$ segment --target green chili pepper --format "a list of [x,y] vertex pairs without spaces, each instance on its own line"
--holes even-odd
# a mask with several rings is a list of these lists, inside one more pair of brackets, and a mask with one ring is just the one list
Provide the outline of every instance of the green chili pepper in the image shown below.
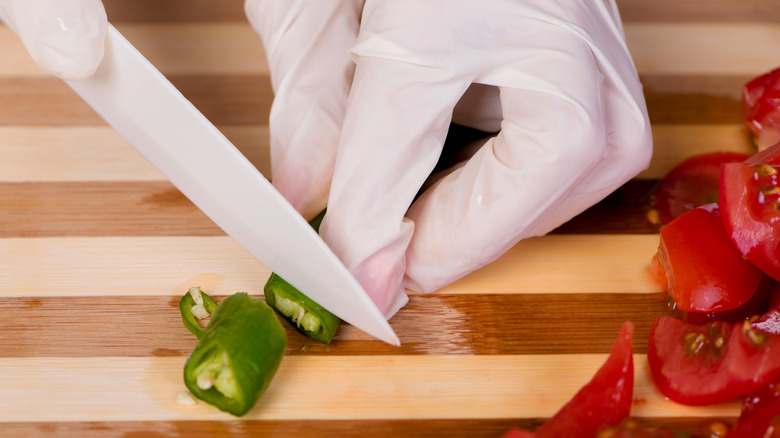
[[[267,303],[278,312],[294,327],[300,332],[314,340],[326,344],[330,343],[339,325],[341,320],[280,277],[272,272],[264,288],[264,293]],[[310,222],[313,228],[318,230],[325,213],[325,210]]]
[[180,299],[179,306],[184,326],[194,335],[200,340],[205,330],[200,324],[199,321],[212,315],[219,305],[208,295],[202,291],[200,287],[193,287]]
[[292,325],[300,332],[316,341],[327,344],[331,341],[340,323],[340,319],[309,298],[276,274],[271,274],[264,288],[264,293],[267,304],[276,310]]
[[251,298],[247,293],[239,292],[224,299],[218,306],[192,354],[186,362],[184,369],[184,383],[194,396],[236,416],[242,416],[252,408],[270,383],[280,364],[287,346],[286,332],[272,309],[259,299]]

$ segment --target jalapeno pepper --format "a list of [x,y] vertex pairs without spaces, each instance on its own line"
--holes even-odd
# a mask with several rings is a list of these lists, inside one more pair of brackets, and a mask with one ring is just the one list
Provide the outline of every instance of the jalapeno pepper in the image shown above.
[[[313,340],[326,344],[330,343],[340,323],[340,319],[308,297],[276,274],[272,273],[264,287],[264,293],[267,304],[277,311],[296,329]],[[318,231],[325,212],[323,211],[309,223]]]
[[185,363],[184,372],[185,385],[195,397],[202,400],[236,416],[242,416],[252,408],[269,385],[280,364],[287,345],[286,332],[272,309],[259,299],[251,298],[247,293],[239,292],[225,298],[218,306],[192,354]]
[[199,321],[210,317],[218,307],[217,303],[208,295],[202,291],[200,287],[193,287],[180,299],[179,306],[184,326],[194,335],[200,340],[205,330],[201,325]]

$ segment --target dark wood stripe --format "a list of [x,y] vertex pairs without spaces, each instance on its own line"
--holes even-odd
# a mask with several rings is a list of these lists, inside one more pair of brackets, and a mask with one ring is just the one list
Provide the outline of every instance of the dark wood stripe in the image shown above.
[[[742,122],[741,101],[742,86],[751,78],[747,76],[696,76],[652,75],[645,74],[640,77],[643,85],[650,121],[654,124],[736,124]],[[757,75],[764,72],[756,72]]]
[[604,199],[552,232],[554,234],[653,234],[658,233],[661,224],[655,220],[652,212],[655,208],[655,197],[661,180],[651,179],[635,179],[626,183]]
[[[776,0],[746,0],[742,1],[726,0],[661,0],[650,2],[643,0],[617,0],[622,17],[625,22],[639,21],[672,22],[722,22],[726,21],[773,22],[780,22],[780,6]],[[103,0],[109,19],[115,22],[152,22],[171,21],[175,22],[240,21],[246,20],[243,10],[243,0],[221,0],[217,2],[206,0],[135,0],[131,2],[124,0]]]
[[[50,437],[77,436],[81,438],[138,437],[150,438],[167,437],[252,437],[261,436],[296,437],[300,438],[329,436],[390,438],[443,436],[455,438],[497,438],[512,427],[520,427],[530,431],[537,428],[546,420],[539,418],[525,419],[436,419],[412,420],[248,420],[219,422],[215,421],[197,421],[77,422],[3,423],[3,432],[9,436],[43,436]],[[664,427],[696,437],[701,436],[701,427],[712,419],[691,417],[687,418],[658,418],[638,419],[639,423],[652,427]],[[730,425],[735,424],[736,418],[716,419]]]
[[110,21],[115,22],[203,22],[246,21],[243,0],[167,0],[163,1],[155,0],[103,0],[107,15]]
[[684,1],[672,0],[657,0],[653,1],[641,0],[616,0],[624,22],[630,22],[635,21],[646,22],[756,22],[777,23],[780,19],[780,4],[775,0],[747,0],[743,1],[727,0],[688,0]]
[[225,235],[222,231],[172,185],[166,181],[153,182],[78,182],[8,183],[0,184],[0,237],[100,236],[156,236]]
[[[167,181],[145,182],[34,182],[0,183],[0,237],[105,236],[211,236],[224,234],[218,227]],[[648,218],[657,184],[657,180],[632,180],[602,201],[553,232],[560,234],[643,234],[656,233],[659,229]]]
[[[412,295],[409,303],[390,322],[402,342],[400,349],[362,335],[356,340],[354,329],[343,324],[330,346],[309,340],[283,321],[288,333],[288,354],[344,355],[513,354],[554,354],[609,353],[620,327],[629,314],[635,325],[634,349],[638,353],[645,352],[650,326],[654,317],[665,312],[664,294],[536,294]],[[25,316],[21,318],[4,318],[0,320],[0,357],[84,357],[107,356],[136,357],[189,355],[196,344],[196,339],[183,327],[178,307],[179,297],[104,297],[87,297],[0,298],[0,314]]]
[[[750,77],[642,75],[651,122],[655,124],[682,124],[689,123],[712,124],[732,124],[741,122],[740,88]],[[0,126],[20,125],[47,126],[70,125],[95,125],[104,123],[77,95],[58,79],[47,78],[0,78]],[[256,75],[216,76],[184,75],[170,76],[170,81],[214,123],[226,125],[267,124],[269,110],[273,95],[268,77]]]
[[[66,85],[58,79],[49,77],[37,78],[0,78],[0,126],[58,126],[81,125],[104,125],[104,121]],[[267,122],[273,94],[268,77],[248,75],[226,76],[168,76],[172,83],[213,123],[219,125],[263,125]]]

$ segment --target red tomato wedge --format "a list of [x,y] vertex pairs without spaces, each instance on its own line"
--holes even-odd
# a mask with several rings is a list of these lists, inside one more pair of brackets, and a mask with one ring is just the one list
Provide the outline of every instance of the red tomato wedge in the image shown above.
[[754,135],[754,139],[759,149],[764,149],[780,142],[780,68],[779,68],[751,80],[743,86],[743,114],[747,128]]
[[693,156],[686,159],[673,168],[662,180],[656,195],[656,205],[661,221],[667,224],[684,213],[696,207],[712,203],[719,202],[719,181],[721,164],[732,162],[741,162],[747,159],[750,155],[733,152],[724,152],[709,153]]
[[726,437],[729,438],[780,437],[780,385],[774,384],[769,385],[746,397],[743,403],[741,413],[737,423],[734,428],[730,430]]
[[608,358],[588,383],[579,390],[576,395],[552,417],[533,433],[517,428],[510,429],[502,438],[565,438],[594,437],[599,430],[608,425],[618,425],[629,416],[632,401],[634,374],[632,341],[634,328],[632,323],[628,321],[622,325],[616,342]]
[[721,312],[738,308],[748,302],[758,289],[763,277],[762,272],[746,260],[734,246],[725,231],[717,204],[709,204],[689,211],[661,228],[658,259],[652,263],[654,274],[659,279],[659,272],[664,272],[667,280],[666,288],[679,310],[686,312],[700,312],[704,313]]
[[664,316],[655,319],[651,328],[647,357],[653,379],[658,389],[672,401],[689,405],[709,405],[725,402],[747,395],[780,378],[780,337],[760,332],[752,328],[748,321],[737,323],[714,322],[701,325],[689,324],[672,317]]
[[730,163],[722,165],[720,186],[721,204],[724,226],[733,243],[742,255],[774,279],[780,280],[780,184],[778,173],[780,169],[780,143],[755,155],[743,163]]

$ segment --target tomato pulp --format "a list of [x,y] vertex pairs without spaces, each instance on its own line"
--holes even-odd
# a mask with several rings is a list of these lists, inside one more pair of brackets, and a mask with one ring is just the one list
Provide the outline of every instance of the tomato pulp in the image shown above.
[[656,206],[662,223],[667,224],[684,213],[696,207],[712,203],[719,202],[719,181],[721,163],[740,162],[747,159],[750,155],[733,152],[713,152],[693,156],[684,160],[672,169],[662,180],[656,195]]
[[649,365],[655,384],[664,395],[676,402],[689,405],[707,405],[725,402],[747,395],[780,378],[780,337],[764,333],[754,329],[748,321],[735,323],[713,322],[702,325],[690,324],[668,316],[655,318],[651,329],[647,355]]
[[780,169],[780,142],[778,144],[754,156],[742,163],[729,163],[722,166],[720,184],[722,217],[728,235],[741,254],[767,274],[776,280],[780,280],[780,187],[778,173]]

